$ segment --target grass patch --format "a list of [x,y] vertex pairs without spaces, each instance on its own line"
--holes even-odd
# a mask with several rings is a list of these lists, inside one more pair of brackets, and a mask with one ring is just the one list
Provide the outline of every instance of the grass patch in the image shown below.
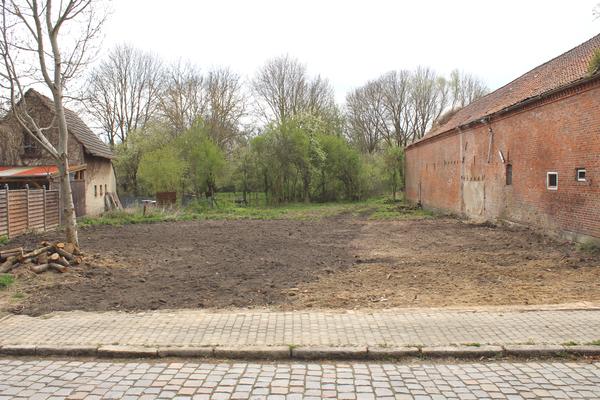
[[472,342],[474,343],[465,343],[464,346],[473,347],[481,347],[481,344],[476,342]]
[[14,283],[14,278],[12,275],[8,274],[0,274],[0,290],[8,288],[10,286]]
[[230,197],[223,199],[219,199],[215,207],[210,207],[206,201],[198,201],[185,207],[163,209],[156,207],[148,208],[145,216],[141,207],[136,207],[128,209],[108,212],[99,217],[85,217],[80,220],[80,226],[85,227],[103,225],[120,226],[130,224],[197,220],[274,220],[279,219],[302,220],[318,220],[344,214],[366,217],[375,220],[398,220],[431,218],[435,215],[428,211],[413,207],[402,201],[393,201],[383,197],[354,202],[304,203],[292,203],[273,206],[255,205],[242,205],[235,203],[234,199]]
[[4,245],[8,243],[9,241],[9,240],[8,236],[4,235],[1,235],[0,238],[0,245]]
[[579,243],[577,246],[578,250],[584,252],[595,254],[600,254],[600,245],[598,242],[594,241],[585,241],[587,242]]
[[587,344],[595,346],[600,346],[600,339],[598,339],[593,341],[592,341]]
[[21,292],[17,292],[13,294],[12,298],[16,300],[19,300],[24,298],[26,296]]
[[576,346],[580,343],[573,341],[568,341],[561,344],[564,346]]

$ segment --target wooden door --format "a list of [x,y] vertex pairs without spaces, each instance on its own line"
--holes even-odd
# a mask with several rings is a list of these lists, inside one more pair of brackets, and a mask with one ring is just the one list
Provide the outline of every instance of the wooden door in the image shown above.
[[77,217],[86,216],[85,186],[85,180],[72,180],[71,183],[74,205]]

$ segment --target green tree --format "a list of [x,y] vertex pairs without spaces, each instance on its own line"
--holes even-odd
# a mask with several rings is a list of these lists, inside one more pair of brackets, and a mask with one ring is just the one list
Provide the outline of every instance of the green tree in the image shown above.
[[396,200],[396,195],[399,190],[403,189],[404,183],[404,151],[402,147],[396,146],[390,146],[384,151],[383,157],[385,168],[385,173],[389,187],[392,192],[393,200]]
[[215,194],[217,191],[217,180],[224,176],[226,165],[226,161],[223,153],[217,145],[208,137],[206,129],[203,124],[197,123],[181,135],[176,140],[176,144],[180,151],[180,156],[184,163],[186,172],[185,174],[188,185],[192,187],[195,194],[205,193],[210,200],[213,206],[215,202]]
[[179,191],[183,182],[183,177],[186,166],[184,161],[180,156],[178,149],[172,145],[168,145],[162,148],[150,151],[142,155],[139,165],[137,175],[142,188],[146,193],[151,194],[163,191]]

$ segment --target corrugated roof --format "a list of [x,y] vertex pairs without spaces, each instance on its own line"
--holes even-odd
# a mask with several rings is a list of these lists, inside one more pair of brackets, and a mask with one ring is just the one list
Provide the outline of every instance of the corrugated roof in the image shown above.
[[422,140],[429,138],[454,129],[458,127],[481,119],[494,113],[498,112],[527,100],[577,82],[589,77],[588,67],[595,50],[600,49],[600,35],[597,35],[584,43],[539,66],[493,92],[479,99],[460,110],[445,123],[432,129]]
[[[58,174],[58,167],[55,165],[47,165],[43,166],[14,166],[0,167],[0,178],[27,178],[46,177],[56,175]],[[70,166],[69,169],[70,172],[78,171],[84,169],[85,169],[85,165],[81,165],[77,166]]]
[[[97,135],[93,133],[89,127],[83,122],[75,112],[65,107],[65,116],[69,132],[83,145],[87,153],[92,154],[90,155],[106,158],[112,158],[113,154],[109,146],[100,140]],[[36,96],[41,100],[43,104],[49,108],[51,112],[55,112],[54,103],[51,99],[43,95],[32,89],[27,91],[26,96]]]

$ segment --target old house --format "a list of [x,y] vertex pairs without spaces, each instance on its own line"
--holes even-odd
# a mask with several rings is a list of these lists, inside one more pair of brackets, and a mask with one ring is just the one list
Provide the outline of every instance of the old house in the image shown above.
[[460,110],[444,123],[434,128],[425,137],[409,146],[406,151],[406,192],[408,199],[429,208],[448,211],[478,220],[507,221],[526,225],[571,239],[582,241],[600,239],[600,74],[597,67],[591,61],[600,50],[600,34],[569,51],[528,72],[515,80]]
[[[116,181],[112,163],[112,152],[72,110],[64,109],[69,133],[69,151],[70,173],[76,210],[78,215],[97,215],[105,210],[105,196],[116,192]],[[5,118],[0,121],[0,187],[8,184],[10,188],[21,188],[27,185],[34,188],[45,187],[54,188],[58,185],[57,170],[53,160],[30,135],[23,130],[10,111]],[[56,146],[58,142],[58,130],[53,122],[54,106],[53,101],[32,89],[25,94],[27,106],[31,115],[40,126],[51,127],[46,132],[47,138]]]

